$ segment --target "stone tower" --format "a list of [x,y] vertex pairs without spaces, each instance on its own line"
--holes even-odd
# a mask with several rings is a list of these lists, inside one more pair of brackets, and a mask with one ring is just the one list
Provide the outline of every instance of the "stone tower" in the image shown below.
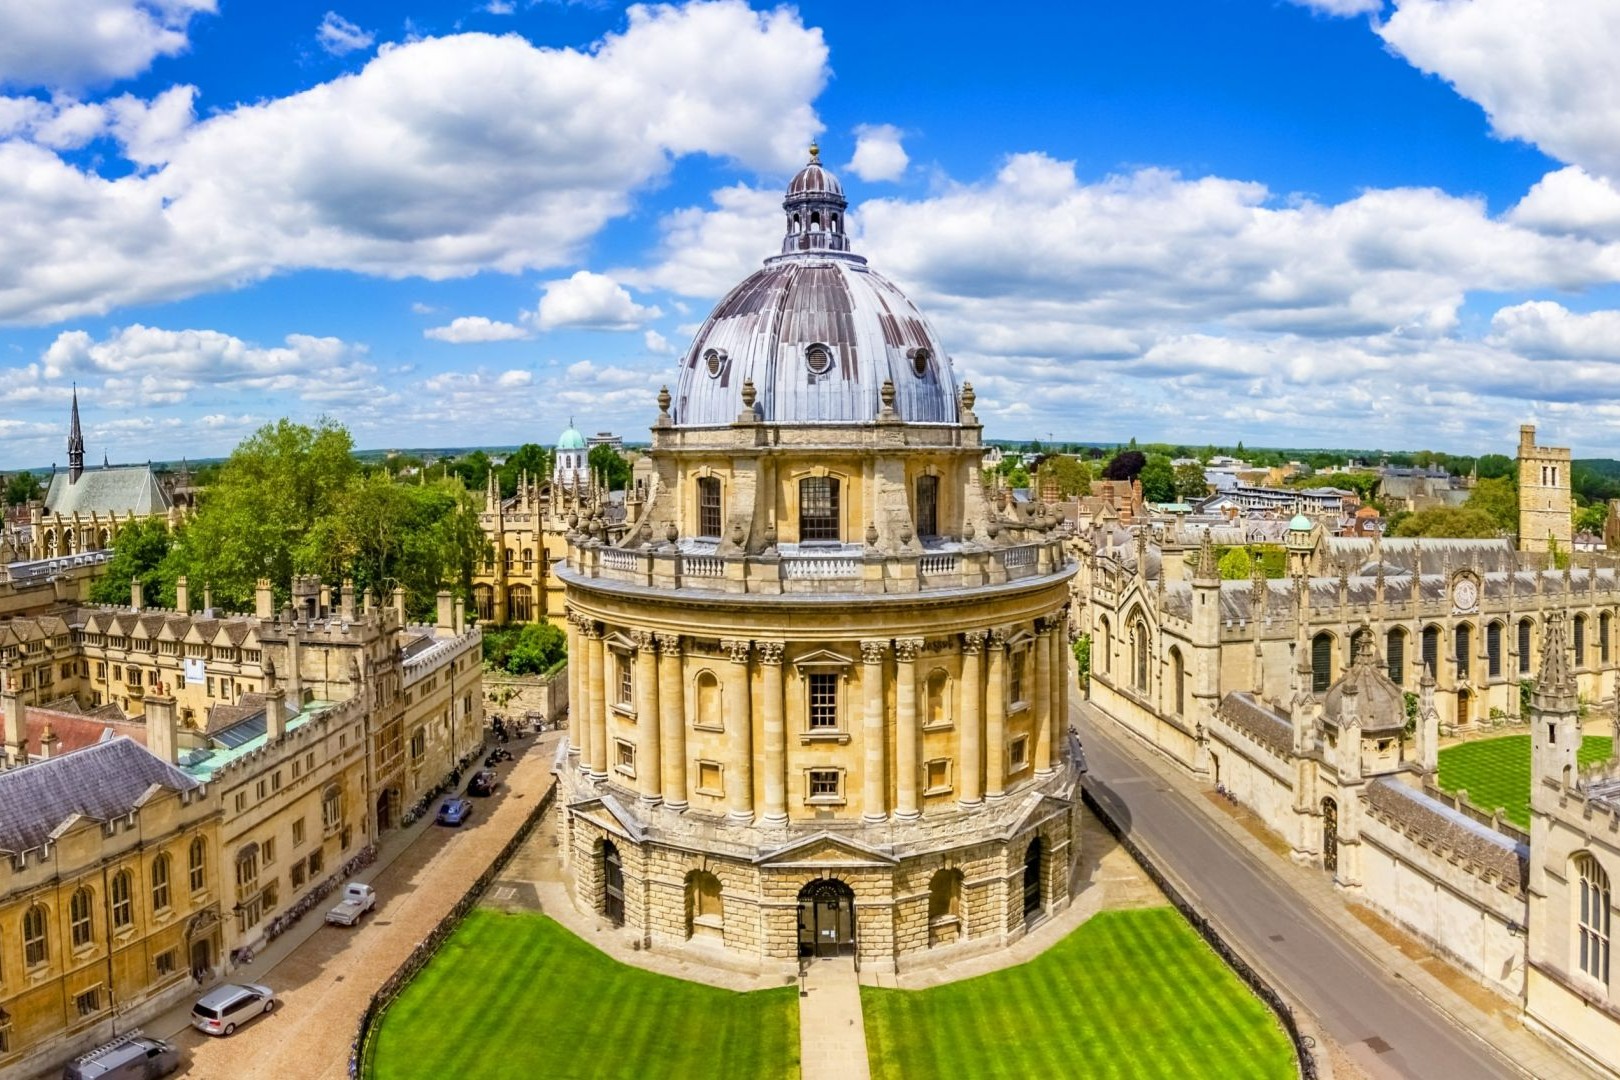
[[1581,737],[1577,691],[1569,653],[1569,644],[1562,615],[1554,613],[1546,622],[1540,671],[1530,700],[1530,722],[1532,741],[1532,803],[1539,797],[1545,779],[1564,785],[1573,784],[1578,768],[1577,756]]
[[1518,452],[1519,480],[1519,550],[1525,552],[1545,552],[1550,538],[1556,542],[1560,550],[1567,554],[1572,548],[1571,487],[1571,454],[1569,449],[1536,445],[1534,425],[1521,425]]

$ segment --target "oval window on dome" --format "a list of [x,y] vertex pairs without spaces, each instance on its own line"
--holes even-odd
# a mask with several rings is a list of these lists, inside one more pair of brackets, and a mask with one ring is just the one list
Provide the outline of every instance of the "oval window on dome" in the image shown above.
[[724,367],[727,353],[723,350],[717,349],[709,349],[704,354],[706,369],[711,378],[718,377]]
[[907,350],[907,355],[911,362],[914,373],[917,377],[922,377],[927,374],[931,351],[924,347],[915,347]]
[[830,349],[824,344],[817,343],[806,347],[806,366],[813,375],[822,375],[827,373],[832,365],[832,357]]

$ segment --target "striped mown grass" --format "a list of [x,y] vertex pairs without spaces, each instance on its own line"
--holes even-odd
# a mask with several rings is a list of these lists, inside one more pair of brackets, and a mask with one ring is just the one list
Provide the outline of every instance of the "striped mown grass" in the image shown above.
[[798,1000],[795,986],[742,994],[656,974],[617,962],[543,915],[473,910],[425,969],[409,984],[381,1021],[370,1077],[381,1080],[580,1078],[594,1080],[707,1077],[787,1078],[799,1076]]
[[[1467,742],[1441,749],[1438,754],[1439,784],[1446,791],[1466,790],[1470,802],[1487,812],[1501,807],[1507,819],[1525,828],[1529,828],[1529,801],[1531,781],[1531,737],[1525,733]],[[1612,749],[1612,739],[1607,736],[1585,736],[1578,752],[1578,763],[1583,766],[1608,759]]]
[[1286,1079],[1297,1075],[1292,1045],[1269,1009],[1253,995],[1172,907],[1098,913],[1054,947],[1028,963],[956,983],[918,991],[861,987],[864,1019],[873,1080],[1058,1077],[1184,1080],[1197,1077]]

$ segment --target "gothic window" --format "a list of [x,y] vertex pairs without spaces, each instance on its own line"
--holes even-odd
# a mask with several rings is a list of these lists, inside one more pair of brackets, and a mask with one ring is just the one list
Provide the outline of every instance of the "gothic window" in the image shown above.
[[1518,670],[1521,675],[1529,674],[1532,669],[1531,654],[1533,631],[1532,619],[1526,618],[1520,621],[1517,628],[1518,648]]
[[837,685],[839,676],[835,673],[812,672],[807,676],[808,696],[808,723],[811,730],[834,730],[838,728]]
[[1388,677],[1398,685],[1404,685],[1405,655],[1406,634],[1404,630],[1397,628],[1387,632],[1385,653]]
[[48,959],[47,918],[45,908],[41,905],[35,904],[25,913],[22,925],[22,933],[24,945],[25,966],[29,968],[37,967],[46,963]]
[[195,837],[191,843],[188,858],[188,864],[189,884],[191,892],[196,893],[203,891],[206,886],[206,846],[202,837]]
[[1139,620],[1135,625],[1133,631],[1133,640],[1135,687],[1139,692],[1146,693],[1149,685],[1149,637],[1146,624]]
[[1185,711],[1185,673],[1183,660],[1181,652],[1176,648],[1172,648],[1169,655],[1170,659],[1174,699],[1174,711],[1176,715],[1183,715]]
[[1610,657],[1610,644],[1612,625],[1611,613],[1604,612],[1600,614],[1599,627],[1599,635],[1598,646],[1600,663],[1607,665]]
[[1590,854],[1576,855],[1575,868],[1579,877],[1578,940],[1579,965],[1582,972],[1605,984],[1609,981],[1609,944],[1611,895],[1608,875]]
[[918,479],[916,492],[917,498],[916,515],[918,536],[933,537],[938,535],[938,501],[939,479],[935,476],[923,476]]
[[1574,664],[1577,669],[1586,667],[1585,634],[1587,621],[1585,615],[1577,615],[1574,621],[1573,640]]
[[800,480],[800,542],[829,541],[838,541],[842,538],[839,526],[839,481],[830,477],[808,477]]
[[1097,657],[1099,670],[1105,673],[1111,672],[1111,629],[1109,621],[1106,617],[1102,617],[1098,624],[1098,642]]
[[1468,679],[1470,672],[1471,628],[1469,624],[1463,623],[1455,627],[1454,634],[1454,646],[1456,673],[1458,680]]
[[1421,646],[1421,658],[1425,671],[1438,674],[1438,651],[1439,629],[1433,626],[1428,626],[1422,631]]
[[1487,627],[1487,639],[1486,644],[1487,650],[1488,676],[1493,679],[1500,678],[1502,674],[1502,623],[1494,622]]
[[491,586],[483,584],[473,586],[474,606],[478,619],[485,622],[492,621],[494,617],[494,592]]
[[533,553],[532,548],[524,548],[521,552],[521,560],[523,572],[528,573],[532,572],[533,566]]
[[529,585],[516,585],[508,588],[508,616],[511,621],[524,622],[530,621],[533,616],[532,591]]
[[111,915],[114,931],[127,928],[133,924],[132,876],[128,870],[118,872],[112,877],[110,886],[111,896]]
[[162,911],[170,907],[170,873],[171,861],[168,854],[160,854],[153,862],[151,873],[152,905],[154,911]]
[[702,477],[697,480],[699,509],[699,537],[718,538],[722,535],[721,481],[714,477]]
[[1323,693],[1330,687],[1332,680],[1333,639],[1331,634],[1322,631],[1313,638],[1311,646],[1311,676],[1313,693]]
[[71,945],[75,950],[90,945],[93,934],[92,911],[92,894],[88,888],[80,888],[73,893],[70,902],[70,937]]

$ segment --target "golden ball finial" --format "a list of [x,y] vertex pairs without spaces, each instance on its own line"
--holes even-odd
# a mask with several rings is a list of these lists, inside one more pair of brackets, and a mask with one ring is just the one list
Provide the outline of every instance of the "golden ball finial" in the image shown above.
[[819,162],[819,145],[813,140],[809,147],[810,158],[812,162]]

